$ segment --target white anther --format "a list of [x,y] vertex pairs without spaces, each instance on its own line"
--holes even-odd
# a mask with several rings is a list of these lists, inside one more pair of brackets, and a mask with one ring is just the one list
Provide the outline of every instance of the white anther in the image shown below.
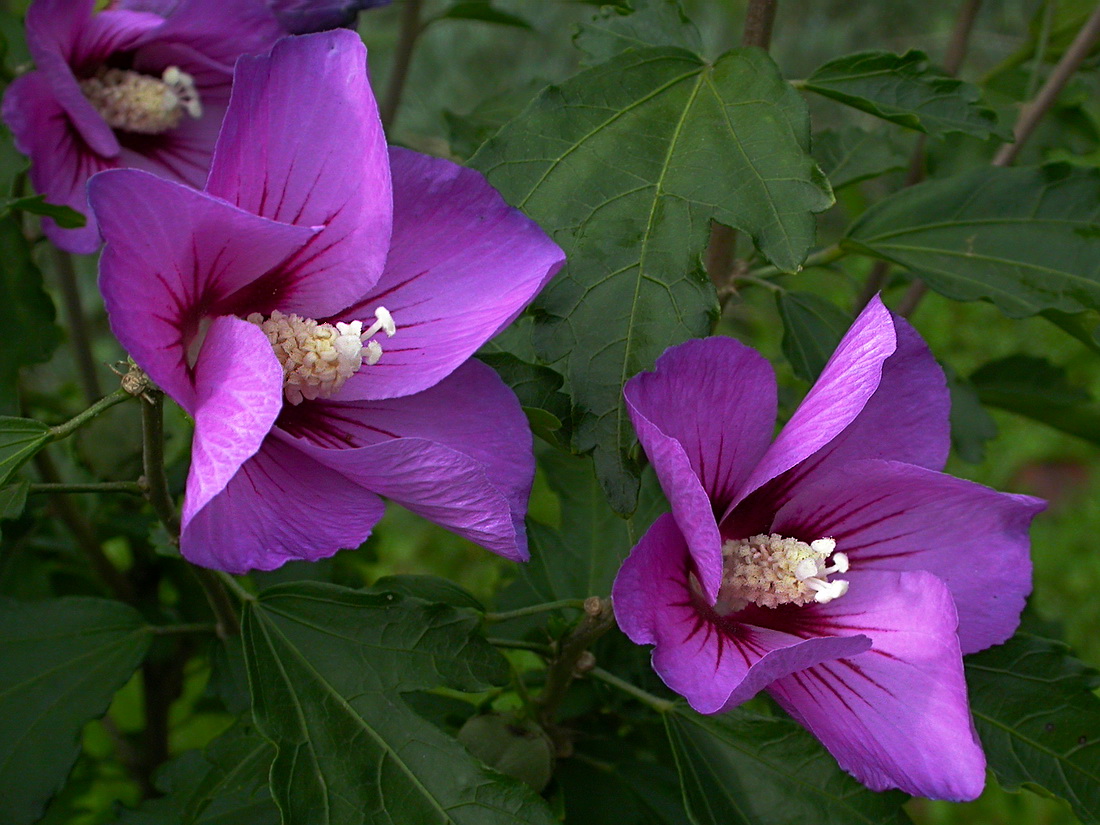
[[365,341],[375,335],[380,331],[384,331],[388,337],[392,337],[396,332],[396,326],[392,317],[388,310],[380,306],[375,311],[376,322],[361,334],[361,339]]
[[818,576],[820,572],[818,560],[808,558],[799,562],[795,568],[795,577],[800,581],[804,581]]
[[364,361],[371,366],[375,365],[380,359],[383,353],[381,346],[377,342],[372,340],[367,343],[365,347],[365,352]]
[[846,554],[842,552],[834,552],[831,557],[832,564],[824,569],[822,573],[829,574],[838,573],[842,574],[848,572],[849,568],[849,560]]
[[836,545],[835,539],[830,538],[821,538],[810,542],[810,547],[814,552],[819,554],[824,557],[827,557],[834,552]]
[[814,595],[814,601],[821,604],[825,604],[846,594],[849,588],[849,582],[845,580],[838,580],[830,582],[824,582],[819,580],[815,580],[807,583],[816,591]]

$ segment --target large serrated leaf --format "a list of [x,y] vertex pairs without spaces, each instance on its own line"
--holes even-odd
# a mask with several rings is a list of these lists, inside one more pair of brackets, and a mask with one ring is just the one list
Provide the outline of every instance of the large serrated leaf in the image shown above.
[[114,693],[129,679],[147,650],[152,635],[140,614],[126,605],[110,600],[87,598],[63,598],[31,603],[0,599],[0,821],[8,825],[23,825],[39,818],[48,800],[61,787],[79,753],[78,737],[84,725],[105,712]]
[[960,132],[984,139],[994,135],[1007,139],[1012,136],[998,127],[996,114],[981,104],[981,94],[977,87],[949,76],[931,67],[926,54],[915,49],[901,55],[880,51],[866,51],[836,58],[819,67],[805,82],[804,88],[902,126],[933,135]]
[[1036,785],[1069,802],[1076,816],[1085,824],[1100,823],[1100,699],[1092,692],[1097,684],[1097,673],[1070,655],[1065,645],[1022,631],[1004,644],[965,658],[972,713],[990,766],[1001,785],[1013,790],[1025,785]]
[[745,231],[769,259],[784,271],[798,268],[814,238],[814,214],[833,203],[828,184],[808,153],[808,116],[804,103],[781,77],[769,56],[755,49],[735,49],[712,64],[678,47],[635,48],[541,93],[528,108],[488,141],[471,160],[510,201],[536,219],[566,251],[570,262],[537,300],[536,345],[542,358],[564,370],[576,420],[573,445],[581,452],[593,451],[602,487],[616,510],[628,514],[636,505],[638,465],[630,454],[635,439],[621,400],[622,385],[636,372],[649,368],[666,347],[708,333],[717,308],[715,293],[700,264],[712,219]]
[[11,477],[21,466],[50,441],[50,428],[37,420],[8,417],[0,417],[0,484],[6,484]]
[[503,658],[476,634],[480,619],[476,613],[388,593],[374,594],[325,584],[304,582],[270,588],[245,608],[242,627],[255,719],[260,730],[279,750],[271,769],[271,790],[286,825],[363,825],[370,823],[421,825],[550,825],[554,820],[547,807],[529,788],[479,765],[458,743],[412,712],[399,697],[402,692],[447,687],[462,690],[484,690],[507,675]]
[[895,262],[917,272],[931,288],[955,300],[989,299],[1010,317],[1024,317],[1050,309],[1073,313],[1100,306],[1100,171],[1055,165],[1031,168],[985,168],[942,180],[932,180],[903,190],[868,209],[849,229],[843,245]]
[[626,50],[651,46],[677,46],[699,53],[703,48],[698,28],[685,16],[678,0],[633,0],[631,10],[606,4],[589,22],[580,24],[574,43],[595,62],[606,60]]
[[695,825],[786,825],[795,821],[821,825],[901,825],[910,821],[900,807],[908,797],[900,792],[874,793],[843,771],[815,739],[792,719],[762,716],[739,709],[716,716],[701,716],[679,703],[665,715],[666,727],[680,773],[686,807]]
[[904,169],[907,163],[907,153],[883,130],[871,132],[857,127],[848,127],[841,130],[824,130],[814,136],[813,153],[830,182],[834,190],[893,171]]

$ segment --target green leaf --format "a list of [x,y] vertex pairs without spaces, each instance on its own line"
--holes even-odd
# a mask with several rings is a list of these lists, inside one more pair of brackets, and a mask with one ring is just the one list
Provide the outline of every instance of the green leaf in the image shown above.
[[1071,655],[1064,644],[1021,631],[1006,643],[964,659],[972,712],[990,766],[1001,785],[1011,790],[1035,785],[1069,802],[1076,816],[1085,824],[1100,823],[1100,701],[1092,691],[1098,686],[1098,674]]
[[716,716],[701,716],[680,703],[664,716],[682,784],[685,803],[694,825],[786,825],[797,821],[819,825],[901,825],[910,821],[900,807],[908,797],[900,792],[874,793],[841,769],[815,738],[790,718],[760,716],[740,709]]
[[997,425],[983,406],[977,390],[970,382],[956,375],[950,370],[946,370],[951,401],[950,420],[952,446],[956,453],[962,460],[976,464],[982,462],[985,456],[985,443],[997,435]]
[[777,294],[777,303],[784,330],[782,342],[782,350],[797,376],[809,382],[815,381],[852,322],[851,316],[831,302],[815,294],[803,292],[785,292]]
[[565,790],[566,823],[612,823],[616,825],[683,825],[686,819],[677,778],[670,758],[667,764],[636,759],[624,754],[624,746],[616,741],[617,751],[600,755],[603,759],[594,759],[582,751],[583,762],[577,759],[562,760],[557,769],[556,778]]
[[899,125],[932,135],[960,132],[984,139],[994,135],[1009,140],[1012,135],[999,127],[995,113],[981,104],[981,94],[977,87],[949,76],[929,65],[927,54],[911,49],[902,56],[883,51],[867,51],[844,56],[830,61],[820,67],[805,81],[804,88]]
[[1023,355],[1014,355],[986,364],[970,376],[970,382],[975,388],[982,403],[1018,414],[1094,443],[1100,444],[1100,411],[1085,390],[1071,385],[1063,369],[1042,358]]
[[21,466],[51,440],[50,428],[41,422],[35,420],[9,417],[0,417],[0,484],[6,484],[11,477]]
[[188,751],[167,764],[157,775],[156,786],[165,796],[144,803],[135,810],[123,812],[117,825],[272,825],[278,821],[278,811],[268,790],[268,775],[275,749],[249,725],[239,723],[209,744],[204,752]]
[[494,7],[489,0],[463,0],[453,4],[442,12],[427,21],[424,25],[444,19],[461,19],[478,21],[530,30],[532,26],[528,21],[521,17]]
[[813,153],[834,190],[893,171],[904,169],[907,164],[907,154],[886,131],[869,131],[856,127],[847,127],[841,130],[825,130],[814,136]]
[[19,517],[25,508],[27,495],[29,488],[29,482],[21,481],[0,488],[0,521],[7,519],[14,519]]
[[448,579],[430,575],[401,574],[381,577],[369,590],[374,593],[394,593],[419,599],[428,602],[443,604],[458,608],[465,608],[484,613],[485,608],[480,601],[466,590]]
[[629,519],[620,518],[607,507],[594,473],[591,460],[548,450],[539,460],[548,481],[560,501],[561,523],[558,529],[529,520],[528,527],[532,559],[520,568],[518,583],[522,583],[526,592],[509,594],[512,599],[502,601],[502,606],[510,608],[538,602],[608,595],[619,567],[633,546],[667,505],[654,473],[647,471],[643,476],[639,506]]
[[86,225],[86,217],[70,207],[46,202],[44,195],[35,195],[20,198],[10,199],[0,205],[0,216],[4,216],[13,211],[23,211],[51,218],[62,228],[79,228]]
[[78,738],[85,723],[104,714],[115,692],[126,682],[143,659],[152,635],[139,613],[120,602],[90,598],[65,598],[31,602],[0,599],[0,821],[8,825],[23,825],[39,818],[48,800],[57,792],[80,752]]
[[484,690],[507,677],[506,661],[477,634],[480,620],[476,613],[387,593],[375,594],[325,584],[305,582],[271,588],[245,607],[242,629],[255,719],[260,730],[279,750],[271,769],[271,789],[286,825],[326,825],[454,823],[458,825],[550,825],[553,820],[544,803],[530,789],[477,763],[458,743],[412,712],[399,697],[402,692],[443,687],[469,691]]
[[481,145],[507,122],[516,116],[547,83],[543,80],[533,79],[486,98],[467,114],[463,115],[447,110],[443,110],[443,116],[448,128],[451,151],[463,158],[469,158]]
[[989,299],[1010,317],[1024,317],[1050,309],[1073,313],[1100,306],[1100,171],[1055,165],[1035,168],[984,168],[943,180],[932,180],[903,190],[871,207],[849,229],[843,246],[892,261],[917,272],[931,288],[955,300]]
[[47,362],[64,335],[55,324],[55,310],[52,300],[43,288],[42,274],[31,257],[31,248],[15,218],[9,215],[0,218],[0,322],[5,332],[4,357],[0,363],[0,396],[14,395],[14,385],[19,367]]
[[785,271],[798,268],[814,238],[814,214],[833,203],[828,184],[808,154],[808,117],[805,104],[781,77],[770,57],[755,49],[735,49],[712,64],[683,49],[657,47],[630,50],[541,93],[524,112],[489,140],[471,161],[509,201],[537,220],[565,250],[570,261],[536,302],[536,346],[541,358],[564,372],[573,408],[575,450],[593,451],[600,482],[614,509],[627,514],[636,507],[638,463],[630,455],[635,439],[621,400],[622,385],[634,373],[649,368],[666,347],[709,332],[717,309],[716,296],[700,262],[712,219],[746,232],[769,260]]
[[591,62],[605,61],[626,50],[654,46],[669,46],[682,47],[698,54],[703,48],[698,28],[683,13],[679,0],[633,0],[630,8],[605,6],[587,23],[582,23],[574,40],[575,44],[591,58]]
[[495,370],[506,384],[514,391],[532,423],[536,435],[551,443],[558,443],[554,435],[569,419],[569,397],[560,391],[564,378],[549,367],[523,361],[511,353],[499,352],[483,352],[477,357]]

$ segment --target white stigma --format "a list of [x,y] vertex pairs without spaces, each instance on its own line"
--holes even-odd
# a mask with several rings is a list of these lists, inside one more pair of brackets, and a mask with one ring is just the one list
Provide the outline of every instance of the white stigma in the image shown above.
[[184,114],[196,119],[202,116],[202,105],[192,77],[174,65],[164,70],[161,78],[116,68],[102,70],[94,76],[80,81],[80,90],[111,128],[142,134],[160,134],[178,126]]
[[266,319],[259,313],[250,314],[245,320],[258,326],[265,332],[283,369],[285,397],[294,406],[306,400],[331,397],[365,363],[372,366],[378,362],[383,354],[381,345],[371,337],[383,330],[387,336],[395,335],[396,329],[392,317],[385,308],[379,307],[375,313],[377,321],[364,331],[361,321],[334,324],[322,323],[295,315],[286,315],[276,310]]
[[724,564],[723,579],[716,607],[720,612],[727,613],[742,609],[750,603],[771,608],[786,604],[805,605],[811,602],[826,603],[842,596],[847,592],[849,583],[845,580],[830,580],[829,575],[846,573],[850,567],[848,557],[843,552],[835,552],[836,542],[830,538],[822,538],[808,543],[776,534],[761,534],[744,539],[726,541],[722,548]]

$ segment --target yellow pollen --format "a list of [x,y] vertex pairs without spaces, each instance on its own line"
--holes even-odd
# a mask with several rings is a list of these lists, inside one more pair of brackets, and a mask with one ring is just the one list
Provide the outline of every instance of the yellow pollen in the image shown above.
[[[739,610],[751,603],[764,607],[773,608],[786,604],[805,605],[812,602],[826,603],[847,593],[848,581],[828,579],[829,574],[848,572],[848,560],[845,554],[835,552],[836,542],[826,537],[809,543],[776,534],[760,534],[744,539],[726,541],[722,548],[724,565],[723,579],[716,607],[722,614]],[[826,561],[831,555],[833,564],[827,567]]]
[[260,327],[265,333],[283,369],[285,397],[290,404],[296,405],[305,400],[330,397],[340,389],[350,376],[357,372],[365,361],[369,366],[377,363],[383,353],[378,341],[368,340],[381,330],[390,337],[397,331],[388,312],[380,307],[376,312],[377,321],[365,331],[360,321],[332,324],[319,322],[293,314],[287,315],[275,309],[266,320],[259,312],[249,315],[246,320]]
[[185,113],[194,119],[202,116],[201,102],[192,77],[175,66],[169,66],[160,78],[117,68],[103,69],[94,76],[80,81],[81,91],[96,110],[113,129],[143,134],[159,134],[177,127]]

